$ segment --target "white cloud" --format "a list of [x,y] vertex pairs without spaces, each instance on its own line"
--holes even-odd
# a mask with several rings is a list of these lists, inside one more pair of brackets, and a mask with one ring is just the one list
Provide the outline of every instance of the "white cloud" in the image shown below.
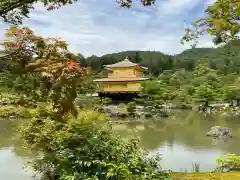
[[[185,21],[194,18],[198,13],[202,13],[204,9],[196,9],[199,11],[195,13],[190,12],[192,9],[197,7],[203,0],[187,0],[177,1],[175,0],[157,1],[155,5],[151,7],[142,7],[139,3],[135,3],[133,9],[126,9],[117,7],[115,1],[105,0],[107,1],[91,0],[86,1],[79,1],[78,3],[64,7],[54,11],[50,12],[45,11],[43,7],[38,4],[29,19],[24,22],[24,25],[28,26],[38,34],[44,36],[54,36],[61,37],[67,41],[70,46],[70,50],[84,54],[85,56],[89,56],[93,54],[98,55],[126,50],[154,50],[172,54],[179,53],[190,46],[184,46],[180,44],[180,39],[183,34],[186,23]],[[209,37],[203,37],[200,42],[199,46],[213,46]],[[0,40],[3,40],[3,30],[1,30],[7,26],[0,22]]]
[[211,5],[217,0],[206,0],[205,6],[206,5],[208,6]]

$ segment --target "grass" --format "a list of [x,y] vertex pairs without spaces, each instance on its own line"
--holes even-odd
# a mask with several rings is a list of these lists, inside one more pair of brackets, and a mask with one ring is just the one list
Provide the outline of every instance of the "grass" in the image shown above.
[[224,173],[218,172],[214,173],[196,172],[191,173],[173,172],[175,173],[171,173],[173,180],[240,180],[240,172],[228,172]]

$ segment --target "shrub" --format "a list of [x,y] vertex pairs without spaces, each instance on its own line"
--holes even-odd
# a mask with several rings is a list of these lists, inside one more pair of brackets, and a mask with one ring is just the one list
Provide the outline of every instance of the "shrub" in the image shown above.
[[135,113],[136,109],[136,102],[132,101],[134,102],[130,102],[128,103],[126,108],[128,113],[132,114]]
[[216,171],[240,171],[240,156],[238,156],[234,154],[228,154],[226,158],[219,157],[217,160],[217,166]]
[[25,147],[36,155],[31,164],[35,171],[40,174],[42,180],[70,180],[84,180],[88,179],[94,180],[103,179],[120,180],[124,179],[129,180],[154,180],[169,179],[168,173],[162,171],[159,165],[159,158],[146,158],[143,151],[139,147],[137,139],[123,140],[113,133],[109,124],[104,120],[105,116],[94,111],[86,111],[79,114],[77,118],[66,118],[66,123],[58,122],[53,119],[48,118],[44,119],[34,118],[26,122],[21,129],[20,138],[24,140]]
[[80,108],[83,109],[90,108],[95,105],[98,104],[100,104],[100,98],[98,97],[87,96],[83,95],[79,95],[75,100],[75,105]]

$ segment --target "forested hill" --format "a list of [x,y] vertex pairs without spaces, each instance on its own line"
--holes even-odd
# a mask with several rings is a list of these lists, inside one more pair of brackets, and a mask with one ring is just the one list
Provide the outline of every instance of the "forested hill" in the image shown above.
[[90,65],[95,72],[101,72],[103,65],[110,64],[123,60],[125,56],[130,56],[133,61],[148,67],[153,75],[157,75],[165,70],[173,70],[184,69],[188,71],[192,71],[197,64],[201,63],[205,64],[211,68],[219,70],[226,73],[233,72],[240,72],[240,40],[235,40],[226,45],[221,47],[215,48],[198,48],[190,49],[186,50],[181,53],[174,56],[168,55],[161,52],[153,51],[128,51],[120,52],[109,54],[104,55],[100,57],[96,56],[92,56],[85,59],[82,55],[76,56],[82,65]]
[[215,48],[198,48],[190,49],[186,50],[181,53],[174,56],[168,55],[161,52],[153,51],[128,51],[120,52],[109,54],[104,55],[100,57],[96,56],[93,56],[86,58],[79,54],[77,58],[82,65],[90,65],[95,72],[101,72],[103,65],[115,63],[124,59],[125,56],[130,56],[132,61],[148,67],[152,75],[157,75],[165,70],[173,70],[184,69],[188,71],[192,71],[197,64],[201,63],[205,64],[211,68],[219,70],[226,73],[233,72],[240,72],[240,50],[239,52],[240,44],[240,40],[236,40],[226,45],[221,47]]
[[[93,56],[86,58],[79,53],[76,57],[79,62],[80,60],[80,64],[84,66],[91,66],[93,71],[97,73],[102,71],[103,65],[115,63],[123,60],[125,56],[130,56],[132,61],[140,64],[149,68],[151,74],[156,76],[166,70],[177,71],[175,70],[184,69],[188,71],[193,71],[197,64],[203,63],[213,69],[219,70],[220,72],[227,73],[235,72],[240,73],[240,40],[235,40],[226,45],[221,47],[215,48],[198,48],[190,49],[186,50],[181,53],[174,56],[168,55],[161,52],[155,51],[126,51],[109,54],[104,55],[99,57],[97,56]],[[0,57],[2,53],[4,53],[0,52]]]

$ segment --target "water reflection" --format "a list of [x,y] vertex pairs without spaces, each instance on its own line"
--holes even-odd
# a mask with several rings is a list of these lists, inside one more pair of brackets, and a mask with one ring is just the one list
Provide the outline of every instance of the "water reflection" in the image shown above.
[[[234,153],[239,154],[240,150],[240,145],[237,140],[240,136],[240,120],[226,119],[219,115],[212,115],[204,116],[195,112],[182,111],[172,113],[174,118],[160,119],[156,121],[152,120],[149,120],[143,123],[142,122],[134,123],[118,123],[113,125],[113,130],[119,133],[124,137],[129,138],[132,134],[131,129],[137,129],[136,135],[140,137],[141,141],[141,146],[151,152],[150,154],[162,153],[162,167],[166,169],[171,169],[175,171],[186,171],[184,170],[192,171],[192,162],[200,163],[200,171],[212,171],[215,167],[216,158],[227,153]],[[0,176],[8,180],[26,180],[30,179],[30,171],[23,170],[23,160],[28,156],[21,148],[21,142],[13,141],[13,130],[17,125],[18,121],[0,120]],[[209,131],[211,127],[216,125],[220,125],[228,127],[232,129],[233,135],[233,139],[216,139],[210,138],[205,135],[207,131]]]
[[23,156],[24,156],[23,150],[21,148],[20,143],[15,140],[13,140],[13,136],[14,130],[17,125],[17,121],[13,121],[0,119],[0,175],[1,179],[8,180],[28,180],[32,179],[31,176],[32,172],[28,169],[24,169],[24,161],[22,157]]
[[23,158],[16,156],[13,152],[11,147],[7,148],[4,148],[0,150],[0,173],[1,179],[6,180],[30,180],[31,178],[31,174],[30,170],[26,169],[25,170],[23,166],[24,164]]
[[198,149],[189,147],[182,144],[171,144],[163,143],[160,148],[154,150],[149,154],[154,155],[157,153],[160,153],[162,158],[161,164],[164,169],[170,169],[174,171],[192,171],[192,163],[195,162],[200,164],[200,170],[203,171],[213,171],[215,167],[215,162],[217,157],[218,157],[225,154],[221,151],[217,149],[206,149],[200,148]]
[[[240,150],[240,145],[237,140],[240,136],[240,120],[225,119],[219,115],[210,115],[204,116],[195,112],[183,111],[185,112],[175,112],[175,118],[164,119],[160,119],[156,121],[149,120],[147,124],[137,125],[134,127],[138,129],[137,135],[140,137],[142,147],[154,153],[158,152],[162,153],[162,159],[163,157],[162,166],[165,168],[169,168],[176,171],[185,170],[185,168],[190,171],[192,167],[193,160],[200,164],[200,170],[205,171],[210,171],[214,169],[216,165],[216,158],[227,153],[234,153],[239,154]],[[230,139],[216,139],[208,137],[204,134],[209,131],[212,126],[218,126],[216,125],[232,128],[234,138]],[[117,128],[114,130],[118,132],[127,138],[129,135],[126,130],[134,128],[133,125],[129,126],[126,124],[122,124],[123,128],[119,129]]]

